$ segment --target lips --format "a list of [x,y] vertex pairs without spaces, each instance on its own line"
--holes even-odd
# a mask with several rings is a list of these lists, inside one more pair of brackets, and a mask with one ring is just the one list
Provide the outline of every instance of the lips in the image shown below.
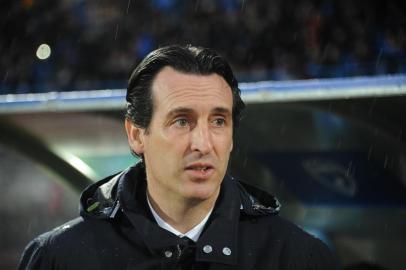
[[204,180],[209,179],[212,175],[214,171],[214,166],[209,163],[194,163],[185,167],[185,171],[190,175],[192,179]]
[[192,163],[194,164],[189,165],[184,169],[188,170],[205,171],[207,170],[215,168],[210,164],[208,163]]

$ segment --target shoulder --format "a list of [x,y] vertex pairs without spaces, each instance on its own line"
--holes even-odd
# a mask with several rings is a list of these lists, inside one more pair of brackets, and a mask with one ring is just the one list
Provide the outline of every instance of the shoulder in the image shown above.
[[285,241],[296,241],[300,240],[303,242],[311,241],[315,238],[309,234],[295,224],[288,220],[278,215],[272,215],[252,216],[241,214],[241,224],[245,230],[257,232],[263,236],[265,235],[277,239],[281,238]]
[[269,236],[276,239],[280,240],[284,242],[285,248],[290,249],[300,249],[306,250],[314,248],[317,249],[328,249],[328,247],[319,239],[307,232],[297,225],[290,221],[278,215],[273,215],[271,216],[264,216],[258,219],[258,223],[265,229],[269,232]]
[[[93,236],[95,231],[102,231],[102,228],[97,228],[101,225],[93,226],[94,221],[86,221],[79,217],[57,227],[52,230],[40,235],[30,242],[25,249],[21,258],[18,269],[58,269],[57,265],[62,262],[71,258],[73,258],[82,253],[86,253],[86,245]],[[104,222],[98,221],[98,225]]]
[[32,241],[38,245],[42,248],[46,248],[50,246],[54,247],[56,245],[63,243],[72,242],[76,242],[77,239],[83,237],[83,235],[86,235],[86,231],[90,230],[88,222],[85,222],[82,217],[78,217],[63,224],[39,236]]
[[[246,243],[255,243],[255,248],[269,253],[269,258],[274,258],[284,264],[288,262],[289,266],[285,269],[336,269],[336,261],[328,246],[319,239],[310,234],[295,224],[277,215],[266,215],[254,218],[250,217],[241,222],[243,232],[242,233]],[[309,268],[302,268],[305,264]]]

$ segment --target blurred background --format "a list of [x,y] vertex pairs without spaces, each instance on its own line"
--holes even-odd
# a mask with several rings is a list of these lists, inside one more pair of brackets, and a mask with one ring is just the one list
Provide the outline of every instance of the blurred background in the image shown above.
[[[1,1],[1,34],[0,49],[2,53],[0,68],[2,93],[16,93],[124,87],[130,69],[151,50],[159,46],[172,43],[193,44],[215,48],[229,59],[240,79],[244,81],[353,76],[406,72],[405,34],[405,1],[300,1],[198,0],[194,1],[164,0],[139,1],[75,0],[48,1],[44,0],[19,0],[15,1]],[[44,54],[40,60],[36,54],[37,49]],[[48,58],[46,50],[51,50]],[[42,43],[50,47],[41,47]]]
[[[282,215],[326,242],[338,258],[341,268],[356,269],[406,269],[406,119],[406,17],[406,3],[402,1],[303,1],[196,0],[192,1],[168,0],[135,1],[89,0],[19,0],[0,2],[0,269],[15,269],[24,246],[35,236],[77,216],[80,190],[90,183],[123,169],[137,161],[130,154],[123,127],[126,82],[131,71],[146,54],[157,47],[175,43],[213,47],[229,60],[239,81],[247,111],[236,137],[236,144],[231,163],[231,173],[278,196],[282,204]],[[358,263],[370,264],[370,268],[361,268]]]

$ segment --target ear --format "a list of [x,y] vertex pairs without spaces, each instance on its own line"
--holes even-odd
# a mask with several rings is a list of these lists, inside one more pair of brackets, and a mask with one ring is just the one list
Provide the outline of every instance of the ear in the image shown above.
[[136,154],[142,154],[144,151],[144,131],[142,128],[136,127],[129,119],[125,119],[125,127],[130,147]]
[[230,151],[229,152],[231,153],[233,149],[233,139],[232,139],[230,147]]

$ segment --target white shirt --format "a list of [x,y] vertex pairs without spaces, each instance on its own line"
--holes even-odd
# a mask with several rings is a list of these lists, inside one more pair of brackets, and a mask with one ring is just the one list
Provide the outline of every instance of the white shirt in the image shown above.
[[179,237],[183,237],[185,236],[196,242],[200,236],[206,223],[208,220],[212,212],[213,208],[212,208],[204,219],[198,224],[190,230],[184,234],[180,232],[174,228],[169,224],[162,219],[153,208],[149,200],[148,193],[147,196],[147,201],[151,211],[158,225],[162,228],[178,236]]

